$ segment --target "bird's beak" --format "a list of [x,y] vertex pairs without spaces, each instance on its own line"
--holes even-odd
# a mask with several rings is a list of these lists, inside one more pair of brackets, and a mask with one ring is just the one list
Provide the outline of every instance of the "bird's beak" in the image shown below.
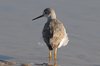
[[33,19],[32,20],[32,21],[42,17],[45,15],[43,14]]

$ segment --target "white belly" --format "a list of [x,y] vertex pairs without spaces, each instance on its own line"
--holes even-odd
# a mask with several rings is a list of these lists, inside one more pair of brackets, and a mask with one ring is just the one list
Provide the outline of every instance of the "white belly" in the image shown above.
[[68,44],[69,40],[65,29],[64,28],[65,35],[61,42],[60,43],[58,47],[59,48],[62,46],[66,46]]

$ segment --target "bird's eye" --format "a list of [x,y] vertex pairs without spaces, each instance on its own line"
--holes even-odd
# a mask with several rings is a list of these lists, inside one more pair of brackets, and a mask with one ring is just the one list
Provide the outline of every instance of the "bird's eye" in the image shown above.
[[45,14],[48,14],[47,10],[46,12],[45,10]]

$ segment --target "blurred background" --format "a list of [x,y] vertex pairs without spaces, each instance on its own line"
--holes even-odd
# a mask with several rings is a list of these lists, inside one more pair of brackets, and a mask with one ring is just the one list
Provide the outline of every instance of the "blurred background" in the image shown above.
[[46,18],[42,18],[33,22],[32,23],[32,19],[42,14],[42,13],[44,9],[49,7],[55,9],[57,16],[58,19],[63,22],[65,26],[68,33],[69,40],[70,40],[67,46],[65,47],[60,48],[58,51],[58,65],[63,66],[100,66],[100,0],[14,0],[0,0],[0,59],[9,60],[14,60],[18,62],[37,63],[47,62],[48,53],[48,49],[42,39],[42,32],[41,34],[44,25],[46,21]]

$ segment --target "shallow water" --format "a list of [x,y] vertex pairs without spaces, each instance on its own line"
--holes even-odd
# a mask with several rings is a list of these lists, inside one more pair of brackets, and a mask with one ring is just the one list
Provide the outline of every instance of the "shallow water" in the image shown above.
[[57,16],[59,20],[63,22],[66,27],[67,25],[67,30],[69,38],[70,41],[66,47],[63,47],[59,49],[58,54],[58,65],[61,66],[100,66],[100,24],[100,0],[60,0],[62,1],[54,0],[55,1],[49,0],[50,1],[44,0],[15,0],[17,1],[11,0],[0,0],[0,59],[9,60],[13,60],[18,62],[19,63],[37,63],[39,64],[48,62],[48,50],[46,46],[43,42],[41,32],[45,22],[46,22],[46,18],[42,18],[33,22],[31,21],[32,19],[33,18],[38,16],[42,14],[42,12],[45,8],[50,7],[54,8],[56,11]]

